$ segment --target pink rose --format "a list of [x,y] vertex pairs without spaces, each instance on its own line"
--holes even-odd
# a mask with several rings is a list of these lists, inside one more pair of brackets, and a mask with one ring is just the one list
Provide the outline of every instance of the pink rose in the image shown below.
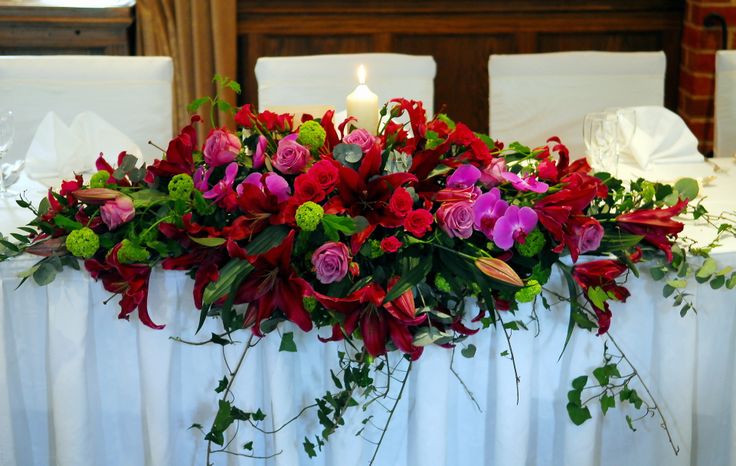
[[241,148],[240,140],[233,134],[224,129],[213,129],[207,137],[203,150],[204,159],[207,164],[212,167],[224,165],[234,161]]
[[444,203],[438,210],[436,215],[440,228],[451,237],[456,237],[466,239],[472,235],[474,222],[474,214],[471,202],[461,201],[460,202]]
[[577,236],[578,249],[580,254],[587,252],[596,251],[599,247],[604,234],[604,230],[600,223],[595,219],[590,217],[574,217],[570,220],[573,222],[572,228],[573,234]]
[[132,199],[126,196],[120,196],[115,199],[107,201],[100,209],[101,217],[103,221],[111,231],[115,229],[122,224],[127,222],[133,219],[135,215],[135,211]]
[[310,153],[308,149],[296,142],[298,134],[292,134],[279,141],[276,154],[272,161],[274,167],[284,174],[296,174],[302,172],[306,166]]
[[359,146],[364,153],[368,152],[374,144],[376,138],[364,129],[360,128],[354,130],[344,138],[343,142],[347,144],[354,144]]
[[316,250],[313,254],[311,260],[315,270],[318,280],[322,283],[327,284],[336,282],[344,278],[347,275],[350,258],[348,249],[343,243],[335,242],[327,242]]

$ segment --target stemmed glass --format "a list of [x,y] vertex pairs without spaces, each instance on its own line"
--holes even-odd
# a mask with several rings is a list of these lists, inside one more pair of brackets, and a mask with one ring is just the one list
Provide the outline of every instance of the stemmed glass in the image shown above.
[[614,172],[617,165],[617,153],[616,146],[618,130],[618,120],[615,115],[605,112],[597,112],[587,114],[584,119],[583,128],[583,138],[589,162],[592,168],[597,171],[603,171]]
[[[14,139],[14,120],[12,110],[2,109],[0,111],[0,164],[1,164],[12,144]],[[0,168],[0,197],[6,197],[14,194],[7,191],[3,174]]]

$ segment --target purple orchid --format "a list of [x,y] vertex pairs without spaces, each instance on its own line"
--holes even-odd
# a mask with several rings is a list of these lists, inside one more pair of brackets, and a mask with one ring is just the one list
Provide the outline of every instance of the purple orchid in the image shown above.
[[537,213],[530,207],[520,207],[513,205],[506,210],[503,216],[496,221],[493,231],[493,240],[496,245],[503,250],[507,250],[514,246],[514,242],[523,242],[527,234],[531,232],[537,225]]
[[[228,193],[232,191],[232,186],[238,171],[238,164],[235,162],[231,162],[227,167],[225,171],[225,176],[219,181],[208,191],[203,194],[204,198],[213,200],[216,202],[225,197]],[[207,177],[210,176],[208,172]]]
[[195,188],[201,192],[205,192],[209,190],[209,185],[208,181],[210,176],[212,172],[212,169],[206,170],[205,171],[204,166],[200,166],[193,174],[193,180]]
[[508,208],[508,203],[501,199],[500,191],[494,187],[492,190],[479,196],[473,205],[474,215],[474,225],[476,230],[481,232],[489,239],[493,239],[493,229],[498,219],[503,216]]
[[488,188],[494,187],[504,181],[504,175],[506,172],[506,162],[504,158],[500,157],[491,160],[491,161],[487,166],[482,168],[480,182]]
[[265,163],[265,154],[267,146],[267,139],[262,135],[258,136],[258,140],[253,158],[253,169],[259,169],[263,167]]
[[473,165],[462,165],[455,170],[447,179],[447,188],[457,188],[461,189],[470,187],[475,185],[475,184],[481,177],[481,171]]
[[511,172],[505,172],[502,177],[511,183],[514,188],[520,191],[529,191],[537,193],[543,193],[547,191],[549,187],[546,183],[539,181],[533,176],[529,176],[522,178]]
[[284,202],[290,197],[291,191],[289,184],[283,177],[273,172],[264,174],[254,172],[247,176],[246,178],[236,189],[238,196],[242,196],[244,192],[244,185],[249,184],[257,187],[263,192],[274,196],[278,203]]

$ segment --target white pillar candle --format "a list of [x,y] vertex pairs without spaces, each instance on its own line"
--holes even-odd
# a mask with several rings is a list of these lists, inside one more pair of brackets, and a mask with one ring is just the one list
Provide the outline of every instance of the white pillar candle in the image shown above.
[[347,96],[346,103],[347,115],[355,117],[358,121],[351,123],[358,128],[364,128],[372,134],[376,134],[379,116],[378,101],[378,96],[369,89],[365,83],[366,75],[366,71],[364,65],[360,65],[358,69],[358,74],[359,84],[352,93]]

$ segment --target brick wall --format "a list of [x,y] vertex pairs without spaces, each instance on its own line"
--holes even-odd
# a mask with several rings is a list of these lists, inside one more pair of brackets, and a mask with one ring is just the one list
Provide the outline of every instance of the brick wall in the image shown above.
[[709,13],[718,13],[725,19],[729,29],[727,40],[727,49],[736,44],[736,0],[687,0],[687,6],[683,28],[682,49],[678,111],[699,140],[701,153],[711,152],[713,143],[714,84],[715,52],[722,47],[721,27],[704,27],[704,20]]

